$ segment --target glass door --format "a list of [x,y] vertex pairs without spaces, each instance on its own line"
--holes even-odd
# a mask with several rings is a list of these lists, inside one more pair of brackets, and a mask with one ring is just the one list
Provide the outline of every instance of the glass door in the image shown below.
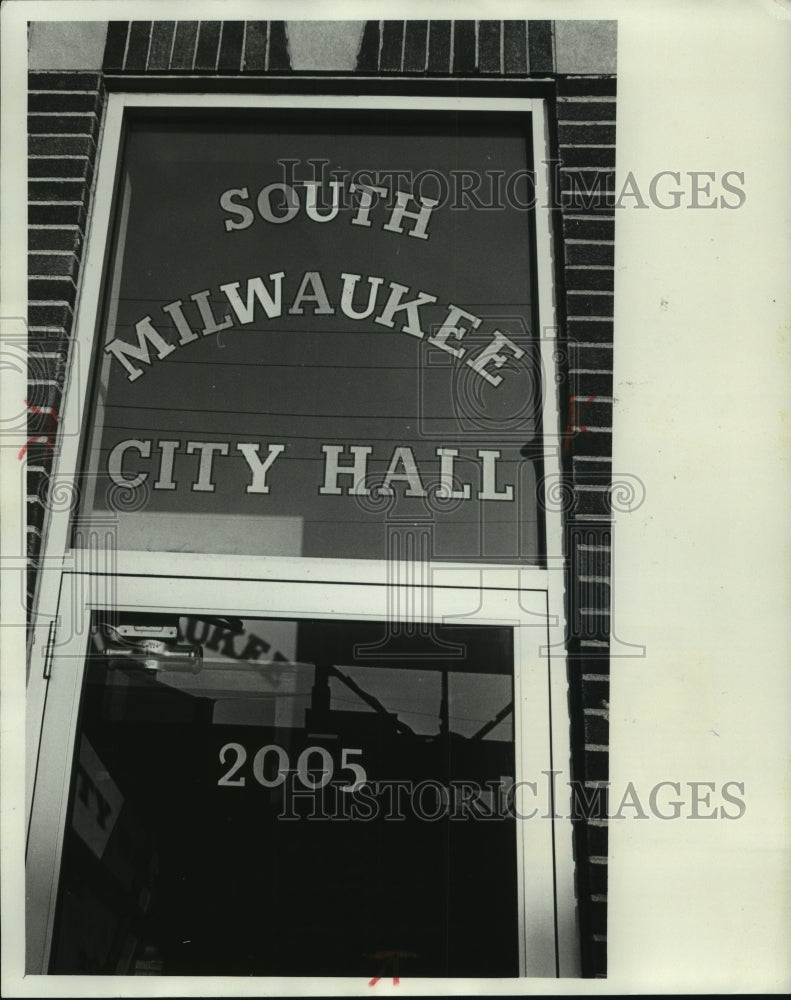
[[[551,765],[547,660],[538,653],[547,640],[546,593],[454,587],[410,589],[411,611],[394,612],[393,586],[132,577],[92,578],[88,593],[77,575],[66,578],[39,751],[29,843],[28,971],[69,974],[371,977],[393,967],[410,977],[507,977],[555,974],[554,822],[537,812],[525,822],[518,791]],[[114,592],[111,600],[99,597],[102,579]]]

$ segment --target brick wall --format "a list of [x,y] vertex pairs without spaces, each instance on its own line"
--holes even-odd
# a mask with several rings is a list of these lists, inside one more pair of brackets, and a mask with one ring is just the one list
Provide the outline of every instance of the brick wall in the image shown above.
[[559,183],[561,208],[562,286],[566,290],[560,301],[561,337],[567,349],[567,379],[564,383],[568,433],[564,456],[571,501],[566,521],[567,595],[570,711],[572,723],[572,767],[576,781],[582,782],[589,801],[603,803],[600,813],[588,807],[587,816],[576,824],[578,899],[582,930],[583,966],[588,975],[602,975],[606,970],[607,830],[605,818],[609,735],[609,658],[613,383],[614,193],[616,87],[614,78],[558,76],[555,127],[556,150],[551,151],[561,162]]
[[[32,598],[46,509],[46,491],[79,281],[87,219],[90,212],[93,168],[104,99],[103,78],[161,78],[162,90],[180,78],[251,81],[270,75],[293,75],[294,69],[387,77],[534,80],[549,103],[551,159],[556,161],[557,208],[553,213],[558,318],[558,359],[562,376],[560,441],[564,480],[559,495],[564,509],[570,705],[573,777],[589,796],[606,791],[608,751],[612,392],[615,118],[614,38],[608,22],[586,22],[590,28],[567,30],[575,22],[523,21],[370,21],[355,26],[360,40],[351,62],[327,49],[302,47],[299,65],[293,68],[288,22],[109,22],[102,73],[38,72],[30,74],[30,443],[28,454],[30,593]],[[600,977],[606,973],[607,821],[581,812],[574,829],[583,975]],[[298,25],[303,41],[310,24]]]
[[28,599],[32,607],[42,540],[48,506],[49,477],[56,440],[74,319],[93,182],[93,174],[104,101],[102,74],[81,72],[34,72],[29,75],[28,124],[28,176],[29,180],[28,237],[29,353],[27,487]]
[[246,73],[257,74],[290,70],[290,63],[285,24],[281,21],[232,21],[134,22],[109,22],[103,68],[107,73],[122,72],[126,73],[147,72],[182,74],[225,74]]

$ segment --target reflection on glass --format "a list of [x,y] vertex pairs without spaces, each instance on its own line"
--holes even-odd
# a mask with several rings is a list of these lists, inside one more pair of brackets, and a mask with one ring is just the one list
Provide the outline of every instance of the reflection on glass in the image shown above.
[[512,630],[498,626],[417,626],[382,622],[150,616],[143,622],[95,622],[86,670],[50,971],[63,973],[229,975],[375,975],[397,956],[403,976],[517,976],[516,826],[503,803],[514,774]]

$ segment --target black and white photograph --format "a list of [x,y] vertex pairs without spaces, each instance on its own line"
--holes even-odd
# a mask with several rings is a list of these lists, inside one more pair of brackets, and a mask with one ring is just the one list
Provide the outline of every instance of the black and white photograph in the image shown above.
[[422,995],[787,992],[791,987],[789,795],[789,369],[791,241],[791,5],[779,2],[535,3],[364,5],[11,0],[2,8],[2,419],[3,996]]

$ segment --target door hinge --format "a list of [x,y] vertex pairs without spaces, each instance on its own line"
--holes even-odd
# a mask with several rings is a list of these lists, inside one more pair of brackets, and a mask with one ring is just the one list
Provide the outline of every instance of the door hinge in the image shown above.
[[45,650],[43,677],[45,680],[49,680],[51,676],[52,663],[54,650],[54,643],[56,627],[56,621],[52,620],[49,625],[48,633]]

